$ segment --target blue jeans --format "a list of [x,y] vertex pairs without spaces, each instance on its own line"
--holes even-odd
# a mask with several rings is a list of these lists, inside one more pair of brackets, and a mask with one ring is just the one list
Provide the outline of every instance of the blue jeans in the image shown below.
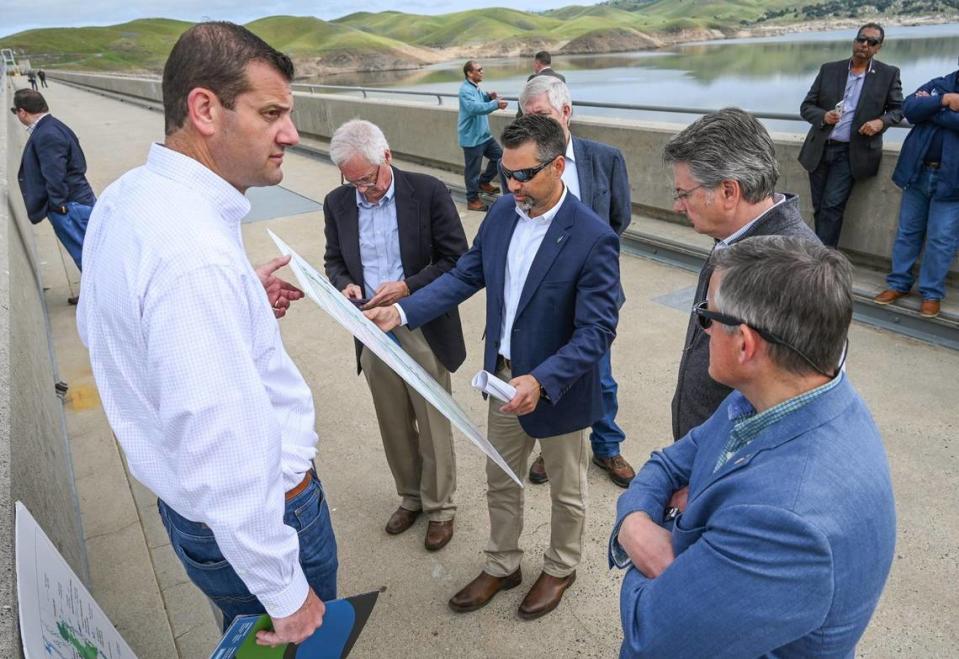
[[909,292],[915,280],[913,268],[925,242],[925,249],[919,269],[919,291],[922,298],[940,300],[945,296],[945,280],[959,244],[959,201],[939,201],[932,199],[938,180],[939,170],[924,168],[916,182],[905,189],[902,194],[897,234],[892,251],[892,270],[886,279],[889,288],[902,292]]
[[611,364],[611,354],[609,349],[599,363],[600,378],[604,407],[604,416],[592,425],[591,432],[589,437],[594,455],[599,458],[610,458],[620,454],[620,444],[625,438],[625,433],[615,422],[618,406],[617,394],[618,386],[613,378]]
[[66,203],[67,214],[48,212],[48,218],[53,226],[56,236],[73,259],[78,269],[82,271],[81,262],[83,243],[87,226],[93,207],[75,202]]
[[815,232],[824,245],[836,247],[839,241],[845,207],[851,192],[854,182],[849,161],[849,144],[827,144],[824,149],[821,161],[814,171],[809,173],[811,197],[814,212]]
[[[479,145],[471,147],[463,147],[465,163],[465,180],[467,201],[478,200],[479,192],[479,185],[490,183],[498,174],[498,163],[502,156],[502,150],[495,139],[491,138],[485,142]],[[482,160],[484,156],[489,160],[486,168],[481,175]]]
[[[223,613],[223,626],[224,632],[236,616],[246,614],[261,614],[267,612],[259,600],[251,594],[243,582],[223,556],[208,525],[185,519],[162,501],[158,500],[159,511],[173,548],[192,582],[212,600]],[[284,523],[297,530],[299,539],[300,563],[310,586],[321,600],[328,601],[336,598],[337,549],[326,500],[319,480],[315,476],[309,486],[286,504]]]

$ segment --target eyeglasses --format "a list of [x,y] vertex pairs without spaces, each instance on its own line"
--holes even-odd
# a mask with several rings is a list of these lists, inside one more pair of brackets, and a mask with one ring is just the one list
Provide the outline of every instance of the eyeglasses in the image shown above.
[[861,44],[867,44],[871,47],[875,47],[881,43],[879,39],[868,37],[858,36],[855,40],[856,43]]
[[537,167],[513,170],[505,168],[500,160],[499,168],[504,177],[508,179],[513,179],[520,183],[524,183],[529,181],[535,177],[540,172],[551,164],[555,159],[555,157],[549,161],[541,164]]
[[673,194],[672,198],[674,202],[681,201],[685,201],[690,197],[691,193],[701,188],[706,187],[702,184],[687,190],[678,190]]
[[341,183],[353,187],[360,189],[367,189],[371,187],[375,187],[377,185],[379,177],[381,165],[377,165],[376,171],[360,180],[355,181],[347,180],[341,173]]
[[829,378],[834,378],[841,370],[848,352],[848,336],[841,361],[834,373],[828,373],[819,368],[813,361],[797,348],[772,332],[748,323],[732,316],[709,310],[707,307],[708,301],[704,300],[693,307],[693,311],[696,315],[700,327],[704,330],[709,329],[714,321],[727,326],[735,327],[745,325],[754,331],[769,343],[781,345],[791,350],[801,357],[808,365],[818,373]]

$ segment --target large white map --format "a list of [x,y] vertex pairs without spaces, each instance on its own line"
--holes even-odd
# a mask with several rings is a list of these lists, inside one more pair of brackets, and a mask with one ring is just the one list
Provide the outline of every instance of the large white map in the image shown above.
[[137,659],[135,654],[114,627],[108,618],[23,504],[19,500],[16,504],[16,563],[20,626],[25,659],[53,658],[64,659]]
[[290,265],[303,291],[318,305],[395,371],[432,405],[449,419],[451,423],[519,485],[523,487],[522,481],[514,474],[501,456],[448,392],[398,345],[385,334],[331,284],[328,279],[314,268],[271,231],[267,230],[282,254],[292,256]]

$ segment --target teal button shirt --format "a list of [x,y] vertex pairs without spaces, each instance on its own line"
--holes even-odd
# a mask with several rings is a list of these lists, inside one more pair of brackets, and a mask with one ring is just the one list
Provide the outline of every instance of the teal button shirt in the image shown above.
[[490,99],[486,93],[480,90],[478,86],[465,79],[459,90],[459,100],[458,131],[459,143],[461,147],[472,147],[480,145],[492,138],[489,127],[488,115],[498,108],[498,101]]

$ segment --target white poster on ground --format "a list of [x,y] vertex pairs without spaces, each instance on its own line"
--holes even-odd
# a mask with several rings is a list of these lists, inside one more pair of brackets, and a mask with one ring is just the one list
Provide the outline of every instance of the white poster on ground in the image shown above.
[[501,456],[448,392],[442,387],[390,337],[364,316],[362,312],[330,283],[328,279],[314,268],[271,231],[267,230],[282,254],[292,256],[290,266],[296,276],[300,286],[311,299],[396,372],[468,438],[521,487],[523,483],[512,471]]
[[53,658],[68,659],[136,659],[136,655],[120,635],[108,618],[23,504],[19,500],[16,504],[16,565],[20,628],[25,659]]

